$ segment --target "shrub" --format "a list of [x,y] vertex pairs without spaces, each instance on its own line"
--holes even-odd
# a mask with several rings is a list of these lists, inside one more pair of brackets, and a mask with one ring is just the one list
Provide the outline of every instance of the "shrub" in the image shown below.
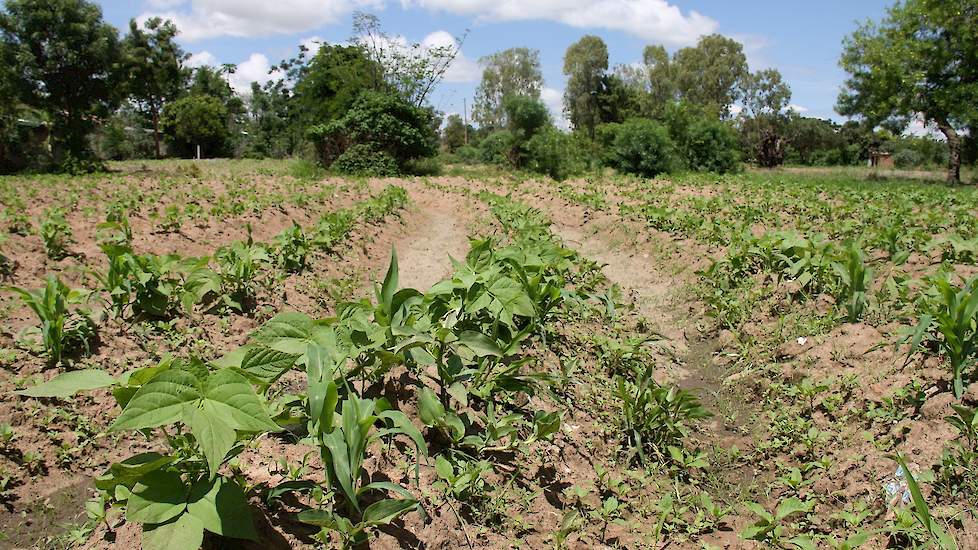
[[580,172],[583,168],[580,155],[572,136],[560,131],[554,127],[549,126],[532,137],[526,144],[527,168],[534,172],[548,175],[555,180],[561,180]]
[[454,155],[459,162],[466,163],[476,163],[482,160],[480,148],[472,145],[465,145],[455,150]]
[[686,155],[686,164],[689,169],[697,171],[708,171],[722,174],[736,170],[739,160],[739,150],[737,136],[727,125],[717,121],[702,120],[693,124],[688,130],[687,139],[684,148]]
[[922,163],[922,155],[915,151],[910,149],[902,149],[893,154],[893,160],[896,167],[904,168],[920,166]]
[[437,151],[437,136],[434,129],[432,110],[417,107],[397,96],[367,91],[361,94],[342,118],[328,123],[312,126],[306,134],[316,145],[318,156],[324,166],[332,166],[353,147],[358,146],[357,150],[346,156],[340,166],[333,166],[340,171],[347,171],[350,166],[362,170],[366,161],[372,168],[388,170],[389,160],[394,162],[395,173],[402,171],[409,159],[433,156]]
[[370,144],[355,144],[346,149],[331,165],[332,169],[340,173],[352,175],[377,177],[392,176],[399,174],[400,170],[396,161],[392,156]]
[[648,177],[671,171],[676,165],[675,146],[666,128],[657,122],[645,119],[630,119],[621,124],[617,129],[609,153],[610,165],[621,172]]
[[412,159],[407,162],[404,168],[404,173],[416,176],[437,176],[442,174],[442,159],[438,157],[432,157],[430,158],[424,158]]
[[507,156],[511,165],[516,168],[526,167],[529,161],[528,154],[528,143],[534,136],[550,127],[550,116],[546,106],[539,100],[524,96],[511,96],[504,99],[504,107],[507,117],[507,127],[511,134],[510,150]]
[[498,130],[488,135],[480,144],[480,161],[492,164],[510,164],[510,156],[514,141],[514,135],[508,130]]

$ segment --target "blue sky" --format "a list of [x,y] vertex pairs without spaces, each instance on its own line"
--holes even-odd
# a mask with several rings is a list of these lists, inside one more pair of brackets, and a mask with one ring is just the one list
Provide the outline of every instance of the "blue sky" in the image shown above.
[[637,63],[646,44],[662,43],[671,51],[694,43],[699,35],[718,32],[743,42],[751,70],[770,67],[779,69],[793,90],[792,104],[806,115],[840,120],[833,108],[844,74],[837,65],[843,37],[854,29],[857,21],[880,18],[891,1],[867,0],[776,1],[772,0],[398,0],[149,0],[143,1],[101,0],[105,18],[124,31],[130,19],[158,15],[173,19],[183,31],[179,40],[197,63],[236,63],[240,68],[232,83],[242,90],[252,80],[266,79],[268,66],[295,54],[298,43],[314,39],[340,43],[351,36],[351,14],[357,10],[377,13],[389,34],[403,36],[410,41],[442,43],[468,31],[461,52],[447,79],[430,98],[435,107],[448,113],[461,112],[464,97],[471,103],[480,74],[478,58],[509,47],[524,46],[540,50],[545,82],[544,100],[557,112],[564,83],[562,59],[566,47],[585,34],[597,34],[608,44],[611,65]]

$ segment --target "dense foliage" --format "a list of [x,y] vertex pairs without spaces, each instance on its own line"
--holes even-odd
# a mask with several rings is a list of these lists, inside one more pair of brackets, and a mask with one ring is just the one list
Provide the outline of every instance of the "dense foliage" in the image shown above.
[[191,95],[169,103],[164,107],[161,118],[161,128],[173,150],[177,155],[187,158],[195,157],[199,145],[202,157],[221,157],[228,153],[230,134],[228,127],[228,111],[218,98],[210,95]]
[[614,130],[607,157],[610,165],[624,173],[633,174],[645,177],[651,177],[674,170],[677,161],[675,147],[667,129],[662,125],[654,121],[642,119],[632,119],[617,126]]
[[[333,165],[346,153],[356,147],[338,168],[361,166],[377,161],[386,166],[391,159],[399,171],[404,169],[410,159],[433,156],[437,148],[437,137],[433,128],[433,115],[430,109],[415,106],[400,97],[374,92],[363,92],[340,119],[311,127],[308,132],[316,144],[320,161],[327,166]],[[366,157],[361,161],[351,157]]]

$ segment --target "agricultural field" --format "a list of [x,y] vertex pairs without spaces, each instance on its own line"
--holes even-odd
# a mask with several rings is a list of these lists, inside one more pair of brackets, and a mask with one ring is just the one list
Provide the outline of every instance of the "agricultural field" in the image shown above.
[[437,177],[339,178],[300,161],[167,161],[112,162],[107,174],[0,177],[0,504],[0,547],[21,548],[662,548],[978,548],[978,372],[978,190],[892,174],[878,178],[856,169],[683,173],[653,179],[602,172],[562,181],[481,166],[453,166]]

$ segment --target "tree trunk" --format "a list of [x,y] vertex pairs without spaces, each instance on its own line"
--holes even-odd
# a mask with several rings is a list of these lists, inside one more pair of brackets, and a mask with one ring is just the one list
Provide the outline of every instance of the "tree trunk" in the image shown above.
[[939,130],[945,135],[948,146],[949,155],[946,182],[952,185],[956,185],[961,183],[960,175],[961,157],[961,148],[960,137],[953,127],[944,118],[935,120]]
[[153,127],[154,133],[155,155],[155,159],[160,159],[161,155],[160,150],[159,121],[158,108],[154,107],[153,110]]

